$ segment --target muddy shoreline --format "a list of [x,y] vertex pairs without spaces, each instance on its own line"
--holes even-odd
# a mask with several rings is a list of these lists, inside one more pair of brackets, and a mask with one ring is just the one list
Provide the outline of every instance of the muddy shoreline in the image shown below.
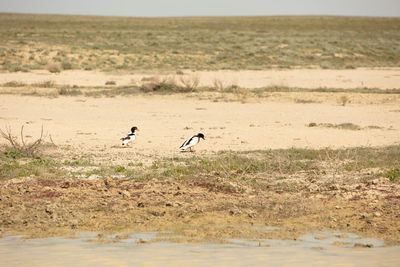
[[[90,181],[71,179],[46,180],[27,178],[20,178],[0,182],[0,236],[23,235],[30,237],[67,236],[82,232],[118,233],[123,232],[170,231],[169,239],[180,241],[209,241],[218,242],[225,238],[276,239],[295,239],[305,233],[313,231],[341,231],[355,233],[363,237],[372,237],[384,240],[387,245],[400,245],[400,185],[389,182],[386,178],[376,179],[370,182],[351,185],[332,185],[329,189],[311,185],[308,189],[287,191],[268,189],[259,190],[239,183],[231,183],[227,186],[216,187],[210,182],[185,182],[152,180],[143,182],[125,181],[110,179]],[[270,226],[279,227],[271,231]]]

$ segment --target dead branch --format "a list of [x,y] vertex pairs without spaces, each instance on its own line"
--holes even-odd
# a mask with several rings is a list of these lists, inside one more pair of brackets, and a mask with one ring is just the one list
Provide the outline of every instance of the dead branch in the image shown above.
[[43,126],[42,124],[40,137],[34,141],[30,143],[26,143],[24,139],[24,125],[22,125],[21,128],[20,132],[21,140],[21,144],[16,137],[12,135],[11,127],[7,126],[5,131],[1,130],[0,128],[0,133],[2,138],[8,141],[13,150],[15,150],[19,152],[24,155],[31,156],[35,155],[38,151],[45,137],[43,134]]

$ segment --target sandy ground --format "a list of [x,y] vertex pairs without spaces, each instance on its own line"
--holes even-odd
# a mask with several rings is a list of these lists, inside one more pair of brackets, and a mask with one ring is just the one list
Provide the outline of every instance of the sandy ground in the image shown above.
[[[141,95],[112,98],[68,97],[48,98],[44,97],[9,95],[0,95],[0,124],[3,129],[8,125],[15,131],[19,131],[21,125],[26,124],[25,131],[27,138],[38,136],[42,125],[57,145],[70,145],[80,153],[95,153],[99,158],[103,158],[105,148],[115,163],[125,162],[135,153],[135,159],[168,156],[173,156],[179,153],[179,146],[188,136],[201,132],[205,134],[207,140],[198,145],[198,153],[212,153],[224,150],[236,151],[298,147],[309,148],[337,148],[353,146],[379,146],[400,144],[400,123],[399,108],[400,98],[396,95],[346,94],[353,102],[343,107],[337,103],[338,94],[326,93],[299,93],[276,93],[265,99],[250,99],[245,103],[224,101],[215,102],[215,98],[199,94],[183,95]],[[225,85],[232,80],[240,77],[236,82],[245,86],[253,87],[277,84],[279,80],[285,80],[286,85],[303,87],[357,87],[363,82],[365,87],[390,88],[400,84],[399,70],[299,70],[273,71],[240,71],[198,72],[204,82],[218,76]],[[142,74],[115,75],[95,72],[75,71],[66,71],[59,74],[50,74],[46,72],[22,73],[0,73],[0,82],[15,81],[31,84],[36,82],[52,80],[57,84],[102,85],[108,80],[116,80],[119,85],[140,78]],[[119,139],[133,126],[139,127],[138,138],[131,148],[122,150]],[[350,123],[360,126],[362,130],[349,130],[319,127],[306,127],[310,122],[335,124]],[[294,101],[305,98],[317,103],[300,104]]]
[[[115,156],[111,158],[116,161],[122,160],[126,157],[125,153],[131,154],[135,152],[148,157],[157,156],[173,156],[179,153],[179,146],[189,136],[201,132],[205,134],[206,140],[197,146],[198,153],[213,153],[223,150],[237,151],[296,147],[309,148],[335,148],[359,146],[382,146],[400,143],[400,118],[398,110],[398,103],[383,105],[355,105],[341,106],[337,104],[323,104],[318,103],[306,104],[262,101],[258,103],[214,102],[180,95],[158,96],[137,96],[110,98],[65,97],[51,98],[29,96],[1,95],[0,100],[0,124],[4,128],[9,125],[16,135],[22,125],[26,123],[25,130],[26,135],[36,137],[40,134],[41,125],[57,145],[70,145],[79,151],[86,153],[90,152],[97,153],[102,157],[104,149]],[[362,130],[351,130],[320,127],[307,127],[310,122],[339,124],[344,123],[352,123],[360,126]],[[130,130],[133,125],[140,129],[137,139],[131,147],[123,149],[119,139]]]
[[66,71],[56,74],[52,74],[45,70],[33,71],[28,73],[16,72],[17,73],[0,72],[0,84],[12,81],[19,81],[28,84],[37,83],[45,81],[52,81],[59,85],[98,86],[104,86],[107,81],[115,81],[117,85],[121,86],[141,83],[142,79],[154,76],[162,78],[166,76],[171,77],[175,77],[178,82],[182,76],[199,78],[200,86],[213,86],[215,80],[219,81],[225,86],[235,85],[247,88],[255,88],[273,86],[282,86],[306,88],[318,88],[322,87],[333,88],[373,88],[388,89],[399,88],[400,80],[400,70],[396,68],[388,69],[364,69],[342,70],[304,69],[282,70],[244,71],[232,71],[228,70],[214,71],[184,71],[184,75],[176,75],[176,73],[168,73],[160,74],[156,72],[107,73],[95,71],[84,71],[78,70]]

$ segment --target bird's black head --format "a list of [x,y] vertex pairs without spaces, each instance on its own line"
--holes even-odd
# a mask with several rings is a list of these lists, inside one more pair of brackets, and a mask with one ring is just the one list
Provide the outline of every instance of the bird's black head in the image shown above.
[[131,128],[131,132],[133,133],[137,130],[140,130],[135,126]]
[[200,133],[199,134],[198,132],[197,137],[204,139],[202,140],[205,140],[205,138],[204,134]]

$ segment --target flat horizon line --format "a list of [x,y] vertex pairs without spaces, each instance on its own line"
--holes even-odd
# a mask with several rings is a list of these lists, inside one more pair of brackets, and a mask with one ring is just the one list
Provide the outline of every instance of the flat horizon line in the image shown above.
[[114,15],[92,14],[81,14],[59,13],[41,13],[19,12],[6,12],[0,11],[0,15],[6,14],[11,15],[27,15],[60,16],[71,16],[94,17],[98,17],[121,18],[135,18],[152,19],[175,18],[235,18],[268,17],[323,17],[356,18],[381,18],[396,19],[400,18],[400,16],[385,16],[363,15],[343,15],[321,14],[281,14],[259,15],[188,15],[166,16],[140,16]]

